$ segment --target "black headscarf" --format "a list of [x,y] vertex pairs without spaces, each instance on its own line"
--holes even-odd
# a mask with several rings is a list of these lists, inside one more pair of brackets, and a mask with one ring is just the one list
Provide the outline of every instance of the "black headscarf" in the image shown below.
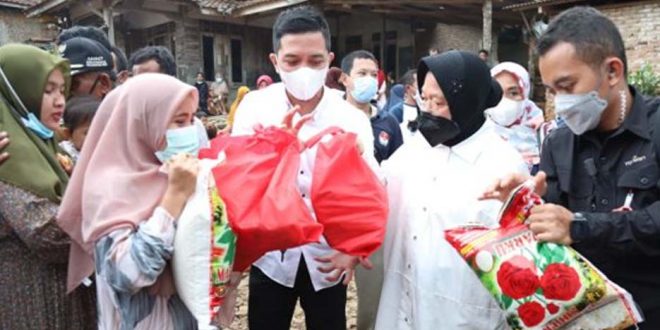
[[460,128],[460,132],[457,136],[442,144],[451,147],[467,139],[479,130],[485,122],[484,110],[496,106],[502,97],[502,90],[498,83],[491,77],[489,68],[477,55],[467,52],[453,50],[448,52],[423,58],[419,63],[417,72],[418,86],[421,91],[427,72],[433,74],[443,92],[448,103],[452,119]]

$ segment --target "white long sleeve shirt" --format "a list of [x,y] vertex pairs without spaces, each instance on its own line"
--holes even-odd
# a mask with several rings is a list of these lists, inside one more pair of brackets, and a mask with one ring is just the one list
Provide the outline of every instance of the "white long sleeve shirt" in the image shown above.
[[[348,132],[356,133],[364,148],[363,156],[372,169],[377,171],[378,165],[374,157],[372,129],[369,120],[365,114],[359,111],[345,101],[337,94],[324,87],[324,94],[319,104],[313,111],[313,118],[303,125],[297,136],[302,140],[306,140],[328,127],[337,126]],[[294,286],[296,276],[301,256],[304,256],[313,285],[316,291],[336,285],[338,281],[330,282],[325,279],[327,275],[318,271],[317,267],[322,266],[313,258],[327,256],[337,252],[322,238],[321,242],[309,244],[284,251],[273,251],[268,253],[253,264],[264,272],[267,276],[276,282],[288,287]],[[254,133],[254,126],[259,124],[265,127],[272,125],[280,126],[283,119],[292,106],[289,101],[283,83],[276,83],[265,89],[251,92],[247,94],[237,109],[232,135],[246,135]],[[301,195],[313,218],[316,219],[310,198],[310,194],[315,157],[315,149],[310,149],[301,154],[300,168],[297,182]],[[294,118],[294,123],[301,118],[297,114]]]
[[384,265],[385,273],[376,326],[377,330],[390,329],[472,329],[476,330],[497,329],[506,327],[504,315],[494,300],[467,264],[445,239],[444,230],[471,223],[480,222],[488,226],[496,226],[496,218],[501,205],[500,201],[478,201],[478,197],[495,179],[514,172],[526,172],[527,168],[520,155],[490,130],[484,127],[469,138],[451,149],[442,145],[431,147],[421,133],[417,132],[388,160],[381,165],[390,201],[390,212],[384,248]]

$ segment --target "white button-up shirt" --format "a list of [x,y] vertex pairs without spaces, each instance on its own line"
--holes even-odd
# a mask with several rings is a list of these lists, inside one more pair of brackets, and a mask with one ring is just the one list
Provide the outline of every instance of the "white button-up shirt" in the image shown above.
[[526,166],[518,153],[487,128],[483,128],[474,135],[452,148],[441,145],[432,148],[418,131],[388,160],[382,163],[382,171],[386,181],[390,204],[390,212],[384,248],[384,263],[385,275],[377,319],[376,329],[470,329],[481,330],[502,328],[506,326],[504,315],[494,300],[467,264],[445,239],[444,230],[471,223],[479,222],[488,226],[496,226],[498,211],[502,204],[498,201],[478,201],[478,197],[495,179],[514,172],[526,172]]
[[[377,170],[378,165],[374,157],[373,142],[373,136],[369,120],[366,115],[343,100],[341,96],[324,87],[324,94],[319,104],[314,110],[312,119],[303,125],[297,136],[302,140],[306,140],[328,127],[337,126],[348,132],[356,133],[364,148],[363,156],[372,169]],[[254,265],[264,272],[267,276],[276,282],[288,287],[294,286],[296,276],[301,256],[304,256],[315,291],[336,285],[339,281],[329,282],[324,278],[328,275],[319,272],[316,267],[323,266],[313,259],[326,256],[336,253],[322,237],[321,242],[309,244],[284,251],[271,251],[258,260]],[[251,92],[246,95],[237,110],[232,135],[243,135],[252,134],[255,125],[260,124],[264,126],[281,125],[283,118],[292,106],[287,97],[283,83],[276,83],[265,89]],[[301,154],[300,168],[297,183],[302,197],[314,219],[315,216],[311,201],[310,194],[315,157],[315,149],[309,149]],[[297,114],[294,118],[294,123],[301,117]]]

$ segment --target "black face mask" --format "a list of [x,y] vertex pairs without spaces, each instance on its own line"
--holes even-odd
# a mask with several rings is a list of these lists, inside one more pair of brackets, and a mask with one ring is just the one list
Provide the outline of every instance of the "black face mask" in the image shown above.
[[432,115],[430,113],[422,111],[417,118],[417,128],[427,140],[431,146],[435,147],[436,146],[450,140],[459,135],[461,131],[457,124],[453,121],[445,118]]

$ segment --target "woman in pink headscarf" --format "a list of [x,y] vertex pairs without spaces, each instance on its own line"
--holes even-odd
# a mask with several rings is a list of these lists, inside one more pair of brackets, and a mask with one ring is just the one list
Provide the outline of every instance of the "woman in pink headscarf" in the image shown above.
[[163,74],[143,74],[130,80],[107,96],[101,105],[93,122],[58,215],[58,223],[71,237],[73,242],[69,262],[68,289],[72,290],[95,273],[98,299],[98,329],[195,329],[197,322],[175,293],[168,262],[172,255],[176,222],[188,198],[195,189],[197,170],[198,131],[192,124],[198,97],[195,88]]
[[260,76],[259,76],[256,82],[257,90],[263,89],[273,84],[273,80],[270,76],[266,75],[262,75]]
[[530,79],[527,70],[519,64],[512,62],[502,62],[491,69],[491,75],[500,85],[503,91],[503,97],[497,106],[486,110],[489,123],[501,137],[520,152],[527,164],[532,175],[537,171],[540,160],[540,144],[537,132],[544,120],[542,110],[535,105],[529,98],[530,90]]

